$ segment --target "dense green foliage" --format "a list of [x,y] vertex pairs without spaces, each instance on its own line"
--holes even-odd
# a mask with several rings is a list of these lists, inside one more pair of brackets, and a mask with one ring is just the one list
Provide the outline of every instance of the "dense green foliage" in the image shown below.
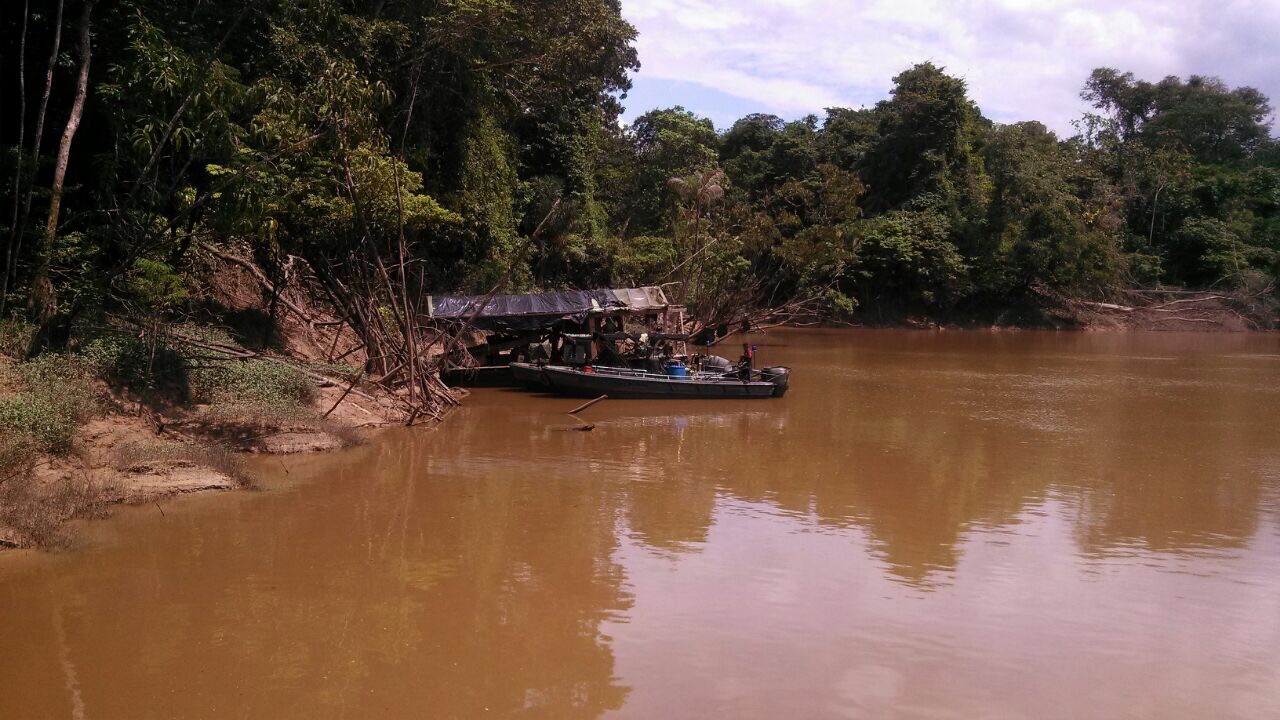
[[[623,128],[617,120],[636,61],[634,29],[622,19],[618,0],[375,0],[205,0],[188,4],[145,0],[13,0],[0,9],[0,189],[0,232],[6,236],[1,317],[28,307],[41,328],[113,307],[164,315],[190,307],[194,252],[204,243],[244,246],[273,278],[289,255],[303,257],[336,288],[345,269],[377,248],[390,258],[404,236],[416,292],[680,282],[679,295],[704,316],[722,318],[746,304],[816,297],[834,314],[977,313],[1030,303],[1048,294],[1087,295],[1128,284],[1262,287],[1280,268],[1280,151],[1269,132],[1269,101],[1255,90],[1200,77],[1148,83],[1108,68],[1095,71],[1083,90],[1098,112],[1080,119],[1078,135],[1063,140],[1035,121],[1002,126],[984,118],[961,80],[926,62],[897,75],[891,96],[869,109],[836,108],[792,122],[751,114],[722,131],[684,108],[652,110]],[[80,71],[88,78],[79,131],[71,133]],[[59,181],[59,155],[66,149],[65,183]]]
[[25,442],[31,447],[42,452],[63,453],[70,449],[73,436],[79,424],[99,410],[99,396],[92,383],[94,375],[92,366],[76,355],[47,354],[15,366],[11,371],[15,378],[5,378],[7,384],[16,384],[18,390],[0,397],[0,434],[10,437],[4,442]]
[[195,399],[206,402],[213,401],[275,407],[301,407],[309,405],[315,394],[313,383],[305,374],[293,367],[263,360],[252,360],[244,362],[221,363],[190,372],[190,381]]

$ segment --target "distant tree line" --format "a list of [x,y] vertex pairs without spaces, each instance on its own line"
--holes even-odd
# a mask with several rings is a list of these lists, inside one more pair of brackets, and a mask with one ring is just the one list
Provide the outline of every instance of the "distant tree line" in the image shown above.
[[836,108],[796,121],[751,114],[722,131],[682,107],[649,111],[624,128],[618,120],[637,60],[634,29],[622,18],[618,0],[199,0],[9,0],[0,11],[0,267],[0,314],[28,314],[52,343],[71,320],[121,306],[162,313],[184,309],[200,247],[233,245],[244,250],[275,280],[291,256],[304,259],[344,313],[373,325],[383,304],[407,318],[422,292],[673,283],[673,293],[703,312],[810,297],[833,316],[980,313],[1135,285],[1265,289],[1280,271],[1280,150],[1270,133],[1270,105],[1260,92],[1204,77],[1147,82],[1106,67],[1092,72],[1082,92],[1096,110],[1078,120],[1076,135],[1062,140],[1040,123],[997,124],[984,117],[961,80],[926,62],[897,75],[890,97],[869,109]]
[[791,123],[770,115],[748,115],[718,134],[709,121],[679,108],[650,111],[614,138],[617,150],[605,155],[602,189],[619,244],[610,272],[630,281],[653,280],[691,252],[683,215],[666,211],[692,202],[660,178],[715,173],[725,192],[708,211],[699,247],[716,241],[714,272],[733,276],[725,286],[760,285],[769,297],[823,296],[836,313],[872,312],[893,317],[908,313],[990,313],[1054,296],[1098,296],[1115,287],[1163,285],[1221,289],[1273,286],[1280,264],[1280,148],[1269,133],[1269,100],[1252,88],[1231,89],[1212,77],[1168,78],[1154,84],[1103,67],[1090,74],[1082,95],[1097,109],[1076,122],[1077,134],[1062,140],[1040,123],[993,124],[967,97],[965,82],[926,62],[897,75],[889,98],[868,109],[835,108]]

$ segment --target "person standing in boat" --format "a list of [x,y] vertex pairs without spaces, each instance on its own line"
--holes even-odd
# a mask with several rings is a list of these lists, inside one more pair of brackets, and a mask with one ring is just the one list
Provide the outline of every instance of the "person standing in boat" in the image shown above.
[[739,361],[739,373],[740,377],[743,382],[749,382],[752,377],[754,358],[754,353],[750,343],[743,343],[743,353]]

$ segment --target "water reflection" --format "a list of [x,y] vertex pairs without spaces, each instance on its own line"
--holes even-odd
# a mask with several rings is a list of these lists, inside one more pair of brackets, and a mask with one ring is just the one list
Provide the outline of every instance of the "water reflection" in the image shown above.
[[[17,717],[68,716],[79,702],[90,717],[504,717],[880,716],[907,708],[944,716],[1099,716],[1146,698],[1139,716],[1256,715],[1280,705],[1280,540],[1275,527],[1280,478],[1280,342],[1268,337],[793,332],[770,336],[765,357],[797,368],[794,388],[784,401],[755,403],[605,402],[589,410],[595,431],[580,433],[562,412],[576,403],[505,391],[483,391],[438,432],[394,432],[371,446],[331,457],[261,461],[269,492],[175,502],[164,515],[140,509],[92,529],[93,544],[77,553],[0,566],[0,646],[24,651],[0,654],[0,706],[21,708]],[[1196,682],[1164,684],[1179,672]]]

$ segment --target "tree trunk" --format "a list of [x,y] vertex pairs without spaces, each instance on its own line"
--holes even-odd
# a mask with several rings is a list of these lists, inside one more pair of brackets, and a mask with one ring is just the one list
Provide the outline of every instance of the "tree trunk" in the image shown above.
[[36,120],[33,137],[31,180],[28,184],[20,219],[11,249],[13,260],[9,263],[7,283],[15,283],[17,276],[17,266],[20,259],[22,242],[25,236],[27,222],[29,218],[39,166],[44,126],[56,63],[60,50],[63,7],[63,0],[58,0],[55,13],[54,26],[54,33],[49,61],[46,69],[45,84]]
[[25,151],[26,96],[25,91],[25,50],[29,12],[29,0],[24,0],[24,5],[18,64],[19,84],[19,132],[13,184],[13,199],[12,216],[8,240],[5,251],[5,262],[0,282],[0,317],[4,315],[9,283],[10,267],[15,261],[19,212],[19,200]]
[[41,337],[48,322],[57,312],[56,296],[49,278],[48,258],[56,240],[64,181],[69,159],[71,145],[82,118],[87,92],[91,52],[90,19],[95,0],[85,0],[78,25],[80,63],[75,96],[67,122],[62,135],[55,164],[53,180],[51,184],[51,198],[42,256],[31,295],[33,317],[43,327],[36,340],[48,340]]

